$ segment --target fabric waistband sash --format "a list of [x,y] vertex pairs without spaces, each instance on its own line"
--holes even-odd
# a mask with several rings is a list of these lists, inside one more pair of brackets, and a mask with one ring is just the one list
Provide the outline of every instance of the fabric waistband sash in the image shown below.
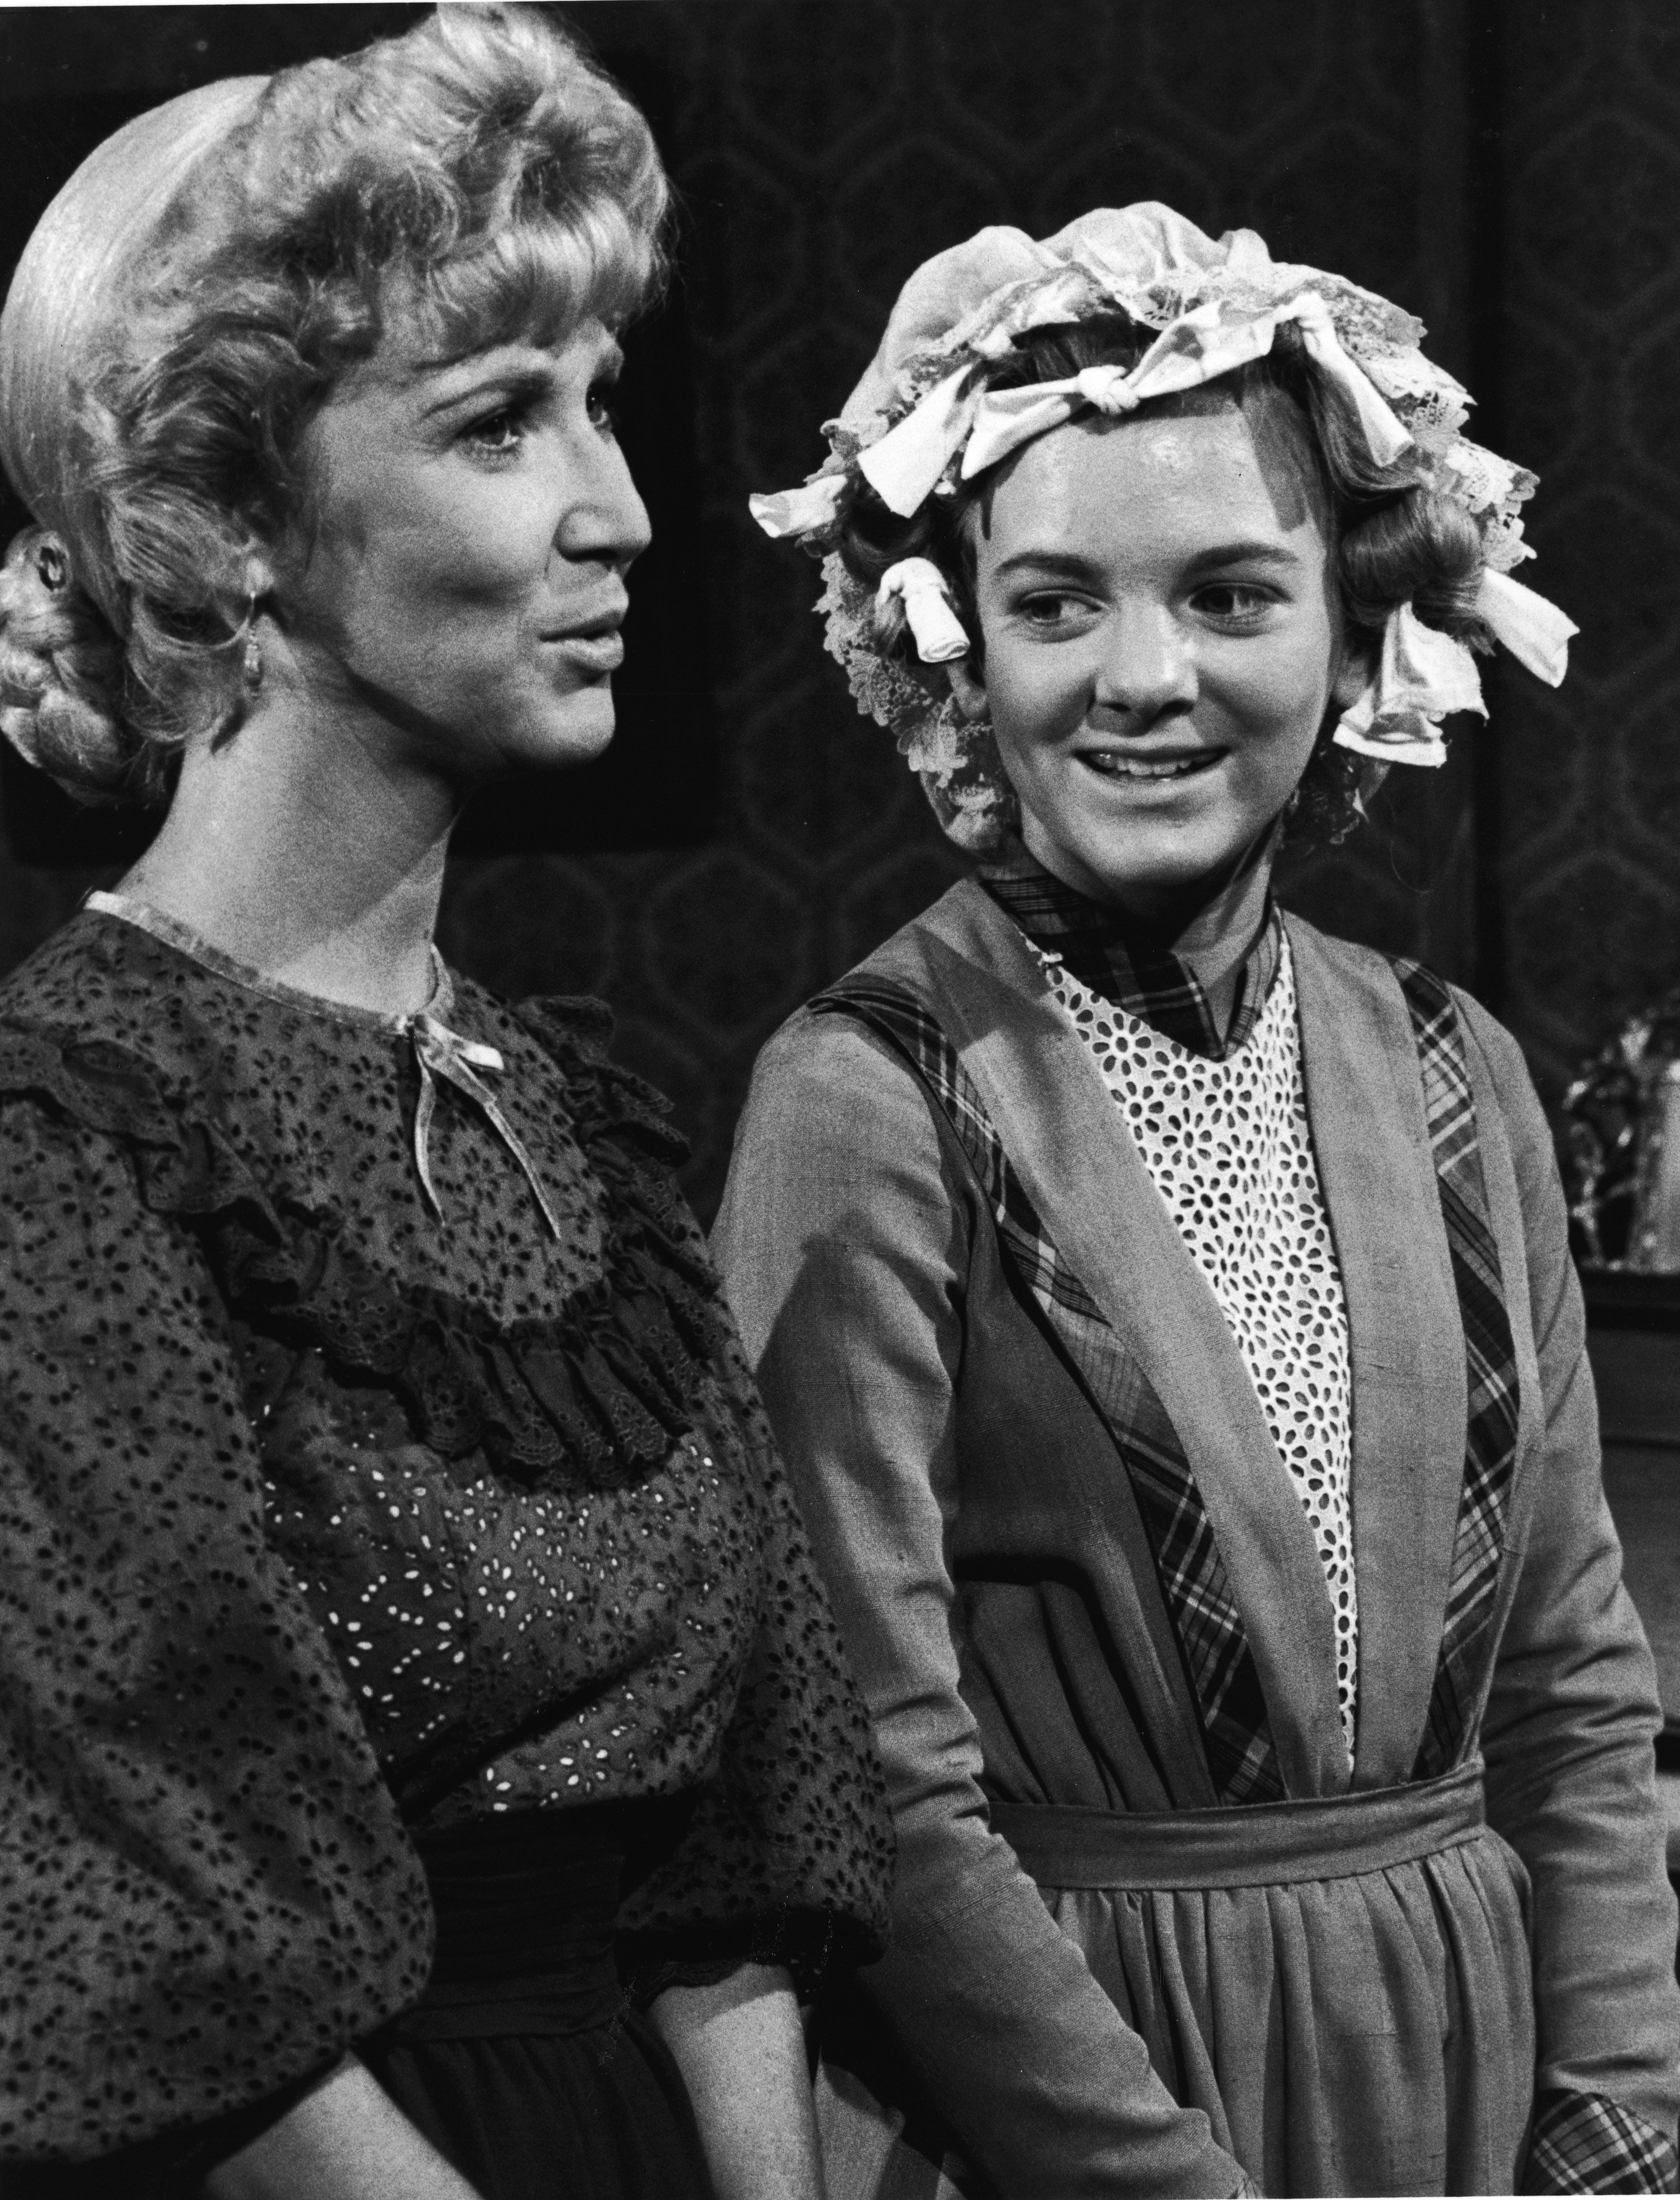
[[1167,1891],[1273,1885],[1349,1877],[1418,1860],[1475,1840],[1486,1828],[1480,1759],[1431,1782],[1317,1799],[1161,1813],[1109,1812],[1087,1808],[992,1804],[991,1826],[1015,1851],[1022,1866],[1039,1885],[1060,1890]]
[[622,1812],[610,1804],[565,1811],[530,1811],[492,1817],[439,1834],[416,1836],[436,1917],[436,1951],[430,1979],[421,2001],[392,2022],[389,2035],[401,2042],[505,2036],[565,2036],[611,2022],[625,2004],[613,1951],[625,1850]]

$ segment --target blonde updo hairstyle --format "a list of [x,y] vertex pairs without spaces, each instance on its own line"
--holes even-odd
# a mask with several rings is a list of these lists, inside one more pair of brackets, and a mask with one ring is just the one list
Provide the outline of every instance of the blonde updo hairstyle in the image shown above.
[[[1357,420],[1339,390],[1315,369],[1294,326],[1278,326],[1270,351],[1226,376],[1173,395],[1147,400],[1133,416],[1206,413],[1234,403],[1247,415],[1257,444],[1292,465],[1326,541],[1346,647],[1367,677],[1374,670],[1387,617],[1408,601],[1422,621],[1478,649],[1491,644],[1475,604],[1485,564],[1480,533],[1470,513],[1401,468],[1376,469]],[[898,518],[865,486],[849,486],[834,546],[852,576],[872,589],[889,566],[907,557],[927,557],[940,570],[971,644],[970,662],[983,665],[984,645],[975,600],[975,512],[993,477],[989,471],[926,502],[909,520]],[[1120,314],[1028,331],[983,370],[986,384],[998,390],[1064,379],[1098,365],[1133,368],[1160,333]],[[1291,840],[1338,840],[1354,828],[1385,767],[1332,742],[1340,706],[1332,705],[1288,816]],[[937,694],[945,693],[948,674],[919,661],[899,597],[874,610],[875,642],[883,653]]]
[[97,149],[47,211],[20,262],[0,320],[0,458],[38,523],[14,540],[0,573],[0,727],[23,753],[84,801],[156,800],[167,791],[180,746],[198,734],[237,725],[245,709],[244,647],[256,609],[245,584],[252,549],[276,541],[304,506],[296,457],[301,431],[347,367],[374,353],[391,321],[415,328],[437,356],[460,356],[520,336],[551,342],[592,315],[617,326],[649,301],[662,281],[668,186],[645,120],[563,30],[534,8],[446,7],[401,38],[262,79],[225,79],[147,112]]

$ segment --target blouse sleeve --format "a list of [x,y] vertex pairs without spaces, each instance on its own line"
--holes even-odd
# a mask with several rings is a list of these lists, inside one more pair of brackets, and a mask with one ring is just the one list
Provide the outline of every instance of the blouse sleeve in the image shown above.
[[741,1667],[714,1776],[700,1792],[671,1847],[620,1909],[620,1933],[644,1996],[666,1985],[716,1978],[745,1959],[787,1966],[803,1992],[812,1992],[828,1967],[849,1968],[878,1957],[885,1942],[894,1846],[880,1763],[802,1521],[740,1349],[731,1334],[719,1353],[727,1405],[711,1441],[739,1448],[741,1471],[756,1499],[752,1526],[761,1558],[760,1617]]
[[1517,1169],[1545,1425],[1514,1600],[1501,1647],[1482,1730],[1490,1821],[1519,1852],[1533,1882],[1538,2093],[1597,2097],[1653,2128],[1670,2151],[1680,2105],[1680,1993],[1675,1981],[1676,1905],[1666,1872],[1651,1739],[1661,1721],[1652,1657],[1621,1577],[1621,1549],[1603,1493],[1595,1399],[1586,1352],[1583,1299],[1567,1246],[1566,1218],[1549,1132],[1513,1040],[1472,1003],[1463,1003],[1506,1120]]
[[886,1768],[900,1849],[889,1954],[861,1980],[924,2093],[965,2155],[998,2190],[1077,2195],[1226,2195],[1251,2189],[1199,2111],[1180,2109],[1150,2068],[1145,2049],[1051,1919],[1035,1886],[988,1825],[978,1730],[960,1695],[944,1529],[956,1506],[953,1395],[961,1361],[971,1179],[942,1144],[928,1104],[909,1074],[877,1041],[840,1019],[805,1019],[781,1033],[759,1059],[714,1244],[870,1710]]
[[0,1824],[4,1826],[5,1987],[0,1994],[0,2162],[85,2160],[217,2123],[320,2068],[419,1994],[430,1962],[430,1919],[423,1878],[330,1650],[263,1534],[263,1477],[224,1312],[189,1230],[147,1206],[134,1155],[120,1141],[16,1089],[0,1107]]

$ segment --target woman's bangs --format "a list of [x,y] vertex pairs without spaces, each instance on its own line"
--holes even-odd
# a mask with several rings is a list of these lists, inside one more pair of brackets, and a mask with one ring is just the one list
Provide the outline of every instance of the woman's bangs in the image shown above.
[[416,306],[432,340],[445,356],[463,356],[519,339],[548,346],[560,342],[588,319],[618,327],[634,316],[654,289],[659,271],[656,249],[644,230],[627,219],[622,208],[609,203],[573,213],[566,222],[540,216],[518,224],[426,271],[417,285]]

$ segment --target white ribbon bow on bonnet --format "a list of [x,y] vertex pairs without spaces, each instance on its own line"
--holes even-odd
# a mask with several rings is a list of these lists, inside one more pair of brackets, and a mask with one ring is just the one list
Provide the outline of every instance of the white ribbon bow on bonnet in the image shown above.
[[[859,707],[893,730],[952,837],[976,847],[997,838],[999,793],[975,760],[950,701],[939,702],[877,647],[869,598],[834,551],[841,494],[858,478],[900,518],[1089,409],[1113,416],[1226,374],[1270,350],[1279,325],[1293,323],[1311,360],[1348,399],[1378,469],[1409,460],[1411,474],[1466,510],[1478,524],[1487,567],[1475,608],[1492,634],[1537,676],[1554,687],[1563,679],[1572,622],[1508,574],[1527,555],[1518,513],[1536,478],[1461,436],[1469,396],[1419,350],[1421,324],[1373,294],[1324,271],[1275,263],[1255,231],[1233,231],[1216,243],[1168,207],[1150,202],[1087,214],[1041,243],[1013,228],[992,227],[925,263],[904,286],[875,357],[828,433],[831,456],[802,489],[751,498],[752,513],[771,536],[794,536],[824,557],[828,646],[846,670]],[[1438,765],[1446,757],[1440,721],[1457,711],[1485,711],[1475,661],[1462,644],[1420,620],[1408,603],[1390,615],[1375,676],[1336,727],[1335,741],[1379,762]],[[1159,335],[1134,367],[1093,366],[1066,379],[992,391],[986,370],[1028,331],[1109,315],[1117,308]],[[934,563],[914,557],[893,566],[881,581],[877,600],[899,598],[921,660],[939,664],[966,654],[969,641]]]

